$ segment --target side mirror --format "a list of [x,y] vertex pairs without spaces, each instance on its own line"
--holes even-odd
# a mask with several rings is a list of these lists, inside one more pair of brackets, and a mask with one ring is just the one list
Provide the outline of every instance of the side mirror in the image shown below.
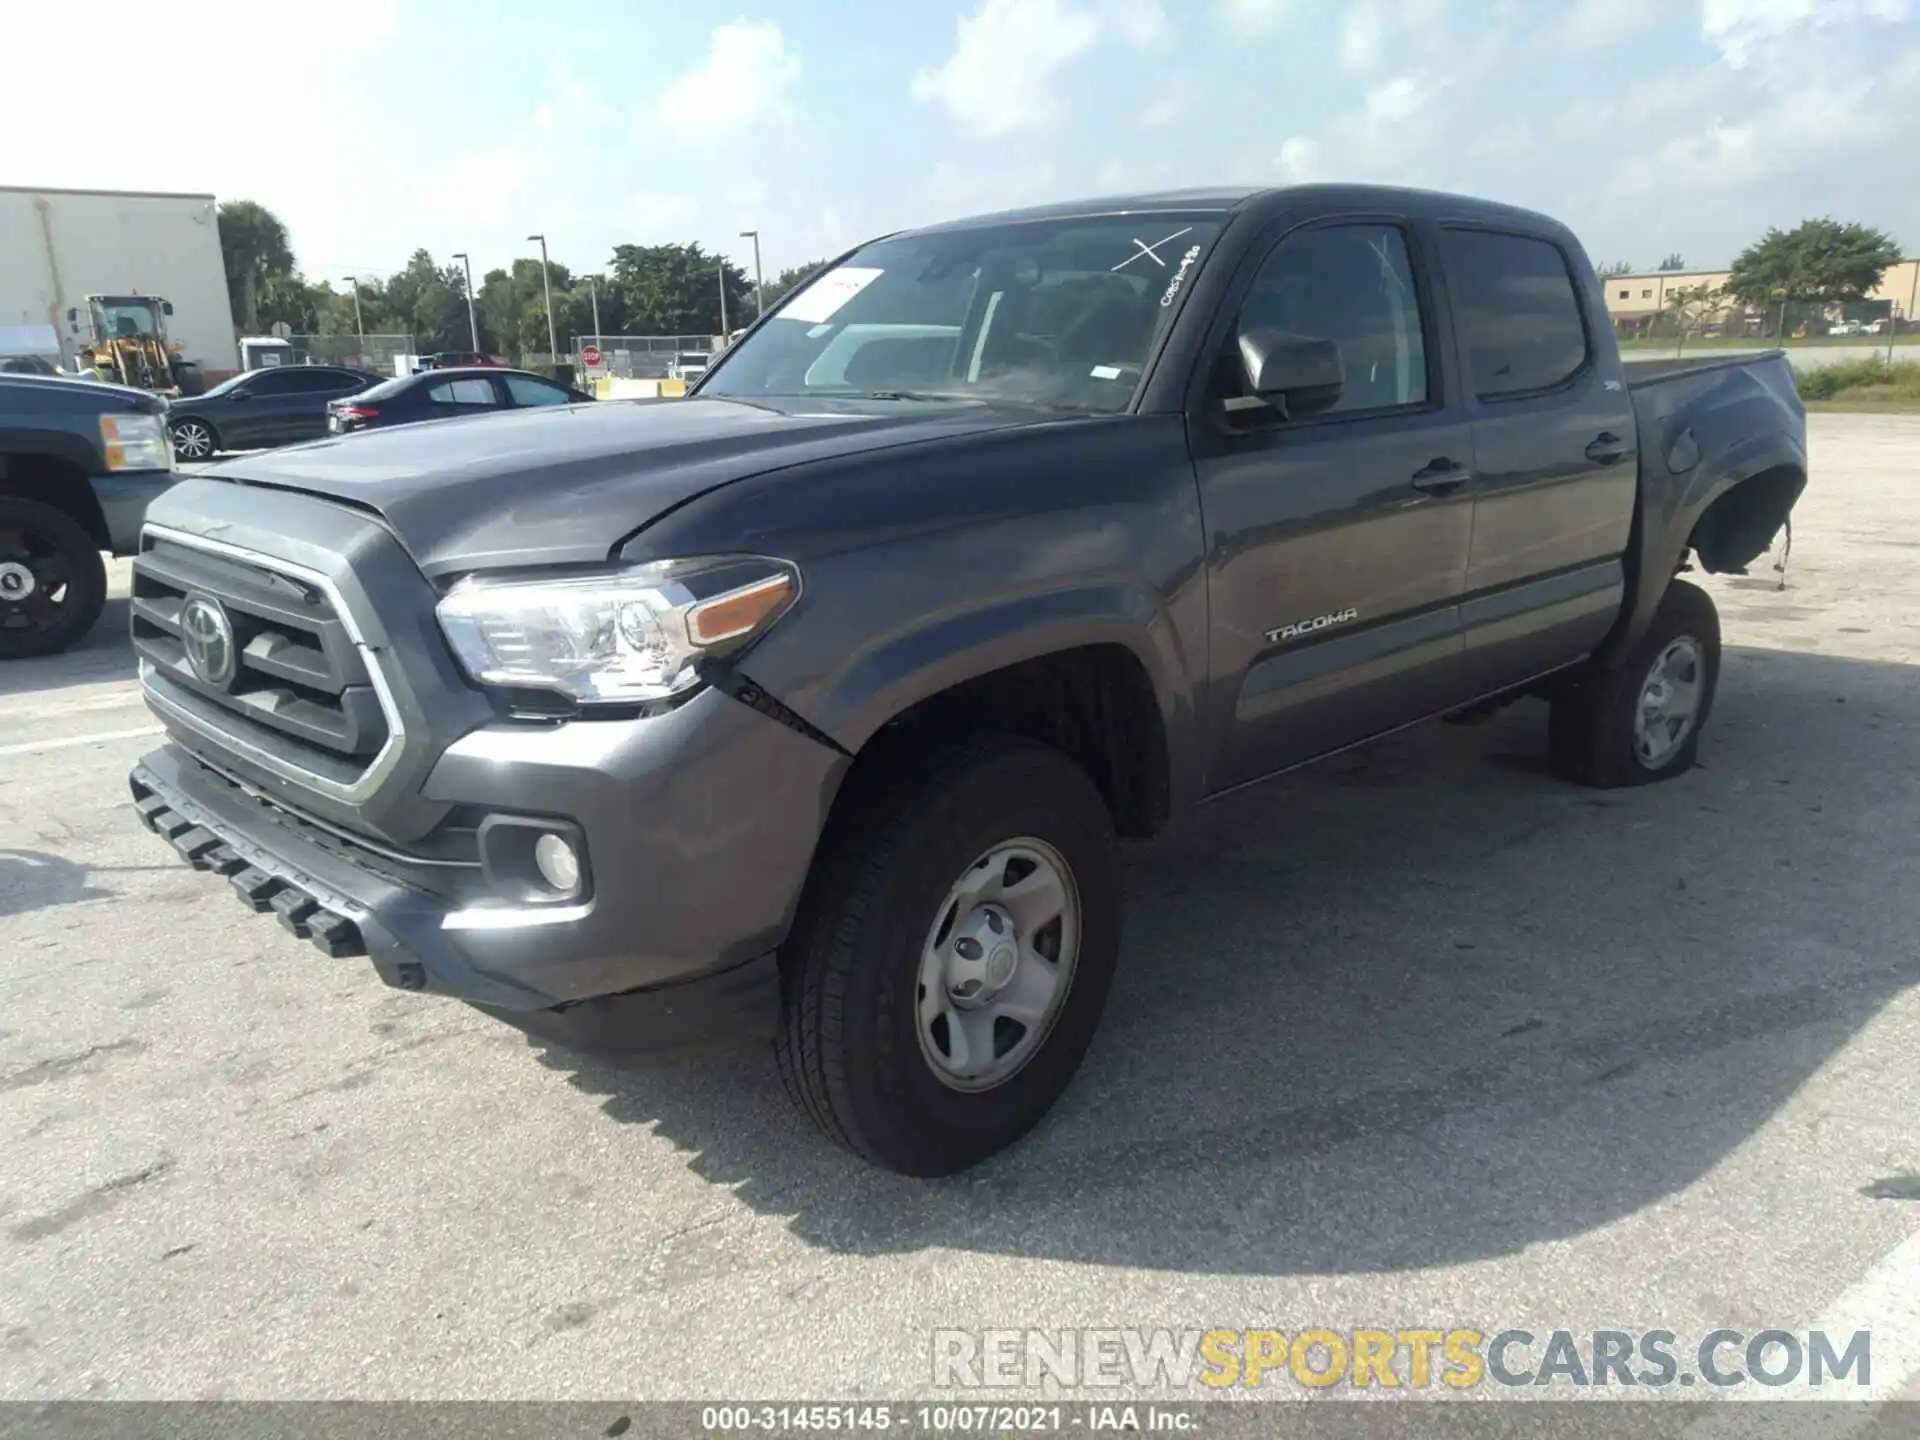
[[163,314],[170,316],[174,314],[174,308],[171,302],[163,300],[162,305]]
[[78,321],[78,313],[77,308],[69,308],[66,313],[70,325],[77,325]]
[[1277,408],[1285,419],[1298,420],[1321,414],[1338,402],[1344,383],[1344,365],[1339,347],[1335,341],[1265,329],[1252,329],[1239,334],[1238,348],[1248,390]]

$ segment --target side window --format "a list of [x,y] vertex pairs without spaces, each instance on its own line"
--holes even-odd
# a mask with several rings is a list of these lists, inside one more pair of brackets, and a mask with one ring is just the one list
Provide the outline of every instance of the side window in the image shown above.
[[[1402,232],[1395,226],[1352,225],[1320,228],[1294,233],[1279,243],[1264,262],[1240,311],[1239,330],[1262,328],[1336,342],[1340,350],[1346,378],[1338,400],[1325,414],[1370,411],[1423,405],[1429,396],[1425,340],[1412,266]],[[1238,389],[1238,363],[1232,367]]]
[[249,380],[245,387],[251,395],[262,398],[285,396],[298,392],[300,377],[291,369],[280,369],[269,372],[264,372]]
[[517,406],[533,406],[567,404],[570,400],[569,395],[561,388],[526,376],[510,373],[502,376],[513,404]]
[[1455,314],[1468,350],[1469,368],[1475,392],[1483,399],[1551,389],[1569,379],[1588,362],[1588,345],[1576,288],[1562,251],[1547,241],[1510,234],[1465,230],[1445,231],[1447,261],[1454,288]]
[[336,371],[320,369],[297,369],[286,372],[285,378],[293,382],[292,388],[294,393],[306,394],[339,393],[344,387],[343,377]]
[[439,382],[428,387],[428,400],[435,405],[454,407],[471,407],[494,406],[499,403],[490,380],[484,377],[466,377]]

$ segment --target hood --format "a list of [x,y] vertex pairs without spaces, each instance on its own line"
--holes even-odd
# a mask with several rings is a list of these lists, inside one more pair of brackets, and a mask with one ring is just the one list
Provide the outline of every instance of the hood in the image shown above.
[[8,373],[0,375],[0,386],[19,395],[23,403],[32,404],[38,396],[42,403],[67,409],[82,408],[92,411],[121,409],[153,414],[161,413],[168,407],[165,397],[134,388],[67,375],[49,376]]
[[895,446],[1034,423],[1034,413],[968,405],[884,403],[856,408],[795,401],[805,412],[726,400],[606,401],[376,429],[227,461],[202,472],[202,477],[299,490],[378,513],[431,578],[476,569],[605,562],[622,541],[668,510],[712,488],[772,470]]

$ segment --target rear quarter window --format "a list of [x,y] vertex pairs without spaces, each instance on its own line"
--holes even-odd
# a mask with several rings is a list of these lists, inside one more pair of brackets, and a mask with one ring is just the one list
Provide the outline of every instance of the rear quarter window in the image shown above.
[[1465,340],[1473,389],[1482,400],[1551,390],[1569,380],[1588,362],[1589,348],[1577,290],[1564,254],[1556,245],[1538,238],[1499,232],[1451,229],[1444,232],[1443,244],[1453,287],[1456,318]]

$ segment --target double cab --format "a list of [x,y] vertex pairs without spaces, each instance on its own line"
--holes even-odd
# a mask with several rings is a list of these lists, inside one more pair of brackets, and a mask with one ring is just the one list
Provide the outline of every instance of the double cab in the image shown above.
[[213,467],[155,503],[135,565],[132,624],[146,696],[168,736],[131,774],[138,815],[183,857],[332,957],[365,956],[388,985],[462,999],[532,1030],[594,1043],[674,1044],[749,1025],[769,1033],[790,1093],[826,1134],[876,1163],[921,1176],[955,1171],[1013,1142],[1055,1103],[1089,1048],[1122,950],[1118,845],[1232,790],[1418,721],[1544,696],[1553,767],[1574,783],[1618,787],[1681,777],[1701,744],[1723,657],[1714,603],[1682,570],[1740,571],[1770,549],[1807,481],[1803,410],[1778,352],[1633,375],[1618,354],[1594,270],[1574,235],[1544,215],[1450,195],[1343,185],[1146,195],[1032,209],[884,236],[849,252],[766,314],[681,399],[566,405],[328,440]]

